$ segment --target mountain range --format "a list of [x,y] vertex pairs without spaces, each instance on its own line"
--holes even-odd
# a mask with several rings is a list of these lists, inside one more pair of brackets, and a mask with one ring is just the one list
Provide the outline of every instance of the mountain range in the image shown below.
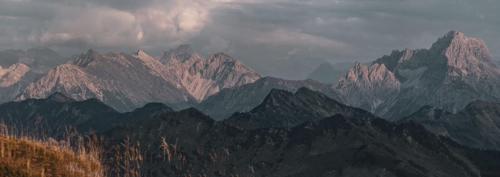
[[158,66],[159,62],[146,55],[141,51],[134,55],[130,55],[121,53],[115,53],[101,54],[91,50],[77,57],[69,63],[57,66],[39,79],[27,86],[18,98],[19,100],[23,100],[31,98],[44,98],[56,92],[58,92],[77,100],[84,100],[92,98],[96,98],[121,111],[130,110],[143,105],[149,102],[166,102],[172,104],[185,103],[194,100],[190,95],[179,86],[165,80],[164,78],[172,78],[166,76]]
[[[462,32],[451,31],[436,42],[428,49],[407,49],[395,51],[368,64],[357,63],[338,79],[333,77],[340,74],[335,71],[330,71],[332,81],[338,80],[338,83],[330,84],[308,80],[294,81],[262,76],[239,61],[223,53],[216,53],[205,58],[186,44],[165,52],[161,57],[154,57],[141,50],[133,54],[119,53],[100,53],[92,50],[70,59],[65,59],[49,49],[11,50],[0,52],[0,57],[6,59],[2,61],[0,71],[0,102],[33,98],[44,98],[58,91],[76,100],[96,98],[122,112],[132,110],[150,102],[162,102],[176,109],[194,106],[216,119],[225,119],[237,112],[249,111],[263,101],[265,97],[273,89],[281,89],[294,92],[301,87],[306,87],[323,93],[347,105],[364,109],[389,120],[395,120],[409,115],[424,106],[428,105],[451,112],[457,112],[473,101],[480,100],[495,102],[500,102],[500,71],[495,64],[488,49],[482,40],[465,36]],[[326,73],[333,68],[342,68],[341,64],[330,66],[325,64],[320,66],[314,73]],[[45,59],[49,61],[42,67],[40,61]]]
[[47,48],[33,48],[26,50],[8,50],[0,51],[0,102],[2,103],[14,100],[24,89],[28,85],[50,69],[65,61],[65,59],[56,52]]
[[[282,90],[273,90],[264,102],[248,113],[253,115],[257,110],[268,111],[298,109],[300,114],[316,117],[312,119],[307,116],[296,116],[297,120],[302,119],[294,124],[278,124],[272,128],[247,128],[222,121],[216,121],[193,108],[175,111],[162,104],[153,103],[127,113],[120,113],[96,99],[81,101],[76,101],[57,92],[46,99],[32,99],[0,105],[0,121],[22,128],[44,127],[44,130],[51,130],[54,137],[65,132],[61,128],[73,127],[79,131],[102,136],[106,147],[125,141],[139,142],[144,153],[141,173],[145,175],[158,176],[230,176],[250,174],[257,176],[365,176],[369,175],[396,176],[494,176],[499,174],[500,164],[490,158],[500,157],[500,153],[469,149],[459,145],[448,139],[428,132],[424,127],[412,122],[397,124],[381,119],[366,111],[346,106],[317,92],[302,87],[295,93]],[[323,114],[321,106],[334,108],[339,111]],[[313,108],[299,102],[312,103],[318,99]],[[290,116],[285,113],[277,116]],[[324,115],[328,117],[319,118]]]
[[[366,176],[373,173],[382,176],[498,176],[500,141],[500,72],[484,42],[452,30],[439,39],[428,49],[411,49],[397,50],[368,64],[356,63],[335,83],[324,83],[313,80],[288,80],[261,75],[225,53],[216,53],[205,58],[186,44],[165,52],[159,57],[152,56],[141,49],[134,53],[101,53],[91,50],[67,60],[46,49],[35,49],[24,51],[9,50],[0,53],[6,60],[0,60],[0,102],[9,102],[0,105],[0,121],[14,126],[22,133],[26,131],[60,138],[71,127],[85,134],[97,134],[106,138],[109,144],[120,142],[128,137],[145,145],[142,150],[148,152],[144,169],[151,176],[318,176]],[[323,65],[313,75],[321,75],[342,66]],[[38,62],[49,58],[49,63]],[[336,70],[327,75],[335,76]]]
[[420,49],[416,50],[408,49],[393,52],[389,55],[380,58],[368,65],[357,63],[339,82],[335,88],[344,96],[347,104],[365,109],[391,120],[395,120],[408,115],[427,105],[443,109],[452,112],[457,112],[473,101],[480,100],[496,102],[500,102],[500,71],[493,62],[491,54],[483,41],[479,39],[468,37],[461,32],[451,31],[432,45],[431,49]]
[[102,54],[92,50],[78,56],[66,63],[57,66],[24,87],[19,95],[15,95],[17,100],[23,100],[31,98],[44,98],[54,93],[59,92],[77,100],[84,100],[92,98],[96,98],[121,111],[132,110],[150,102],[162,102],[180,108],[197,103],[206,97],[216,93],[222,89],[238,86],[254,82],[261,76],[226,54],[221,53],[215,54],[206,59],[202,58],[199,54],[192,52],[189,46],[181,46],[176,49],[166,53],[162,58],[154,58],[141,50],[133,54],[117,53],[110,53]]

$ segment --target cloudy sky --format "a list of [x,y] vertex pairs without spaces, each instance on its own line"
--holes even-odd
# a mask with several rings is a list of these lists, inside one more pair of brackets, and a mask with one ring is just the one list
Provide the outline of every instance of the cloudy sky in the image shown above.
[[221,51],[229,53],[262,73],[283,77],[294,78],[301,78],[314,67],[323,61],[337,62],[368,61],[389,53],[392,49],[413,48],[427,48],[438,38],[450,30],[464,31],[467,35],[484,39],[495,56],[500,56],[500,10],[500,1],[496,0],[0,0],[0,49],[42,47],[49,47],[68,54],[76,53],[92,48],[104,51],[118,51],[131,52],[140,48],[157,55],[164,51],[181,44],[192,44],[194,48],[205,54]]

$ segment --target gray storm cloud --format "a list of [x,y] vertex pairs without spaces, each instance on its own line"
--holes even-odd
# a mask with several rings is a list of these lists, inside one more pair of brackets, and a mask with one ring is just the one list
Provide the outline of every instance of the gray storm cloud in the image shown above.
[[388,53],[394,49],[407,48],[425,48],[430,46],[433,41],[450,30],[460,30],[471,36],[483,38],[496,56],[500,56],[500,44],[498,40],[500,28],[500,14],[495,7],[500,7],[500,1],[494,0],[349,0],[145,0],[141,1],[133,0],[0,0],[0,49],[37,47],[44,46],[63,50],[82,51],[88,48],[104,50],[129,50],[141,48],[158,54],[162,51],[180,44],[188,43],[205,53],[211,53],[219,51],[228,52],[254,68],[266,74],[290,78],[300,78],[305,76],[309,70],[324,61],[367,61]]

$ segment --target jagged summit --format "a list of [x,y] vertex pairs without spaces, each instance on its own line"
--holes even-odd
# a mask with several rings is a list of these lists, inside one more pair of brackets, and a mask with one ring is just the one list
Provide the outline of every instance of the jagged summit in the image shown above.
[[99,57],[100,57],[100,54],[96,51],[92,49],[88,49],[88,51],[79,55],[73,62],[73,64],[79,66],[83,67],[87,67],[88,65]]
[[141,49],[139,49],[133,54],[133,58],[134,57],[140,60],[150,67],[151,68],[157,72],[162,72],[158,70],[161,70],[165,67],[163,67],[161,62],[157,59],[149,54],[145,51]]
[[222,58],[231,60],[235,60],[228,54],[223,52],[219,52],[214,54],[210,57],[208,58]]
[[163,63],[167,63],[170,60],[174,59],[178,60],[182,62],[187,60],[193,57],[193,55],[197,55],[191,45],[185,44],[183,44],[174,49],[172,49],[164,53],[162,57],[162,61]]
[[454,112],[463,108],[470,102],[479,99],[492,100],[500,100],[500,71],[492,62],[490,53],[485,43],[480,39],[468,37],[463,32],[451,31],[436,41],[430,49],[407,49],[394,51],[389,55],[384,56],[367,65],[356,63],[340,81],[336,88],[345,96],[350,105],[361,107],[384,117],[404,117],[425,105],[430,105],[449,111]]
[[137,50],[134,54],[136,56],[151,56],[143,50],[141,49]]
[[450,31],[446,34],[438,39],[435,43],[433,43],[430,49],[434,51],[438,51],[442,50],[450,45],[450,44],[454,39],[458,37],[461,38],[465,37],[465,34],[461,32],[455,31],[451,30],[453,31]]
[[193,51],[191,47],[184,45],[168,52],[161,58],[161,61],[172,74],[178,77],[180,81],[179,85],[183,86],[197,101],[201,101],[225,88],[235,87],[254,82],[260,78],[259,74],[227,54],[219,53],[212,55],[207,59]]

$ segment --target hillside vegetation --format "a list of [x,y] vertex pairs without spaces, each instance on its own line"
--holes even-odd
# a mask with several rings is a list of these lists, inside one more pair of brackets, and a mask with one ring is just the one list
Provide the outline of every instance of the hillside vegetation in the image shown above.
[[104,177],[104,168],[101,162],[99,149],[94,146],[80,146],[77,148],[72,148],[65,142],[58,142],[54,140],[41,141],[23,137],[16,137],[7,135],[3,132],[0,136],[0,176],[3,177]]

